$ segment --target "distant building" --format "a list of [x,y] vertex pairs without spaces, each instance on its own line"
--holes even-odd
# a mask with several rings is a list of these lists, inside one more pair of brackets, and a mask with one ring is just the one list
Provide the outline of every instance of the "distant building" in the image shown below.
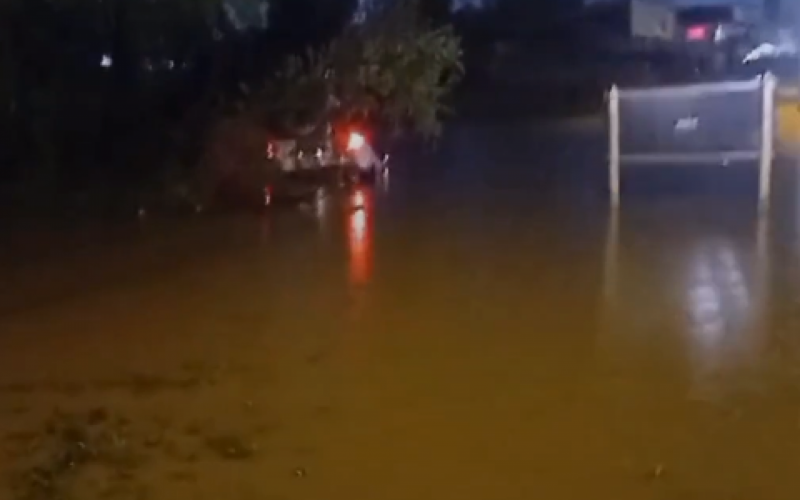
[[689,54],[707,71],[714,73],[724,72],[739,64],[758,43],[765,15],[763,11],[759,13],[749,9],[744,9],[737,5],[698,5],[679,9],[677,13],[678,24]]
[[672,46],[679,37],[676,13],[669,3],[659,0],[593,0],[584,10],[582,22],[587,30],[591,31],[600,43],[610,44],[620,50],[644,51]]

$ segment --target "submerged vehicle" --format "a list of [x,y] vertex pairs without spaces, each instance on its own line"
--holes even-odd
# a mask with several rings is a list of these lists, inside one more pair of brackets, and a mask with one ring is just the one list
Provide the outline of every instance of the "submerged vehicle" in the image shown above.
[[383,182],[388,176],[388,155],[379,156],[369,136],[364,131],[367,127],[345,126],[335,127],[326,123],[321,130],[307,131],[291,138],[272,136],[267,139],[266,154],[267,161],[277,165],[278,175],[273,174],[264,186],[263,194],[258,205],[264,207],[276,205],[295,205],[310,202],[338,188]]
[[382,175],[386,174],[388,167],[388,154],[379,155],[376,151],[373,131],[376,127],[366,120],[358,121],[350,117],[346,118],[342,117],[340,100],[329,90],[325,98],[316,105],[311,105],[296,115],[288,114],[295,120],[295,125],[284,125],[276,128],[282,129],[282,133],[273,132],[267,140],[267,159],[278,162],[281,171],[286,173],[311,172],[318,170],[334,170],[339,172],[343,177],[356,182],[373,182]]
[[292,139],[272,138],[267,140],[267,159],[277,161],[282,172],[289,174],[306,172],[313,174],[315,170],[334,169],[351,181],[360,182],[373,182],[380,176],[385,175],[388,171],[388,154],[378,155],[366,133],[354,128],[343,128],[336,132],[330,124],[326,124],[323,136],[311,134]]

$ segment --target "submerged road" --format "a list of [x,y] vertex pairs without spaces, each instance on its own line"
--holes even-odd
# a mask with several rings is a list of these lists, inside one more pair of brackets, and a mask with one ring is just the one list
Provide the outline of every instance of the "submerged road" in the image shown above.
[[349,201],[333,199],[300,213],[139,227],[115,245],[99,245],[89,236],[47,243],[48,250],[27,256],[8,250],[0,320],[0,470],[9,472],[9,489],[0,498],[56,498],[70,492],[77,498],[414,500],[647,499],[795,499],[800,491],[800,225],[796,177],[783,171],[771,217],[756,218],[752,171],[720,175],[636,174],[619,214],[610,216],[603,191],[602,143],[586,132],[464,127],[454,129],[436,152],[399,158],[389,183],[363,192],[364,210],[353,210]]

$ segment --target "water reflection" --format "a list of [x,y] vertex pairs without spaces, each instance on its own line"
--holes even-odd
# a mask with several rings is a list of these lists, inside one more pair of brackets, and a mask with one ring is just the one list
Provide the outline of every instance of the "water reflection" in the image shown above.
[[745,329],[752,318],[753,310],[753,289],[744,278],[741,257],[729,240],[718,239],[701,244],[690,258],[685,284],[685,307],[688,313],[690,329],[695,342],[702,350],[711,354],[716,351],[727,333],[735,335]]
[[389,192],[390,182],[390,171],[387,167],[377,179],[377,185],[381,192],[381,193],[385,194]]
[[603,298],[605,303],[606,309],[614,309],[617,292],[616,278],[618,274],[617,267],[619,247],[619,210],[612,210],[610,214],[606,230],[606,235],[604,252],[603,273]]
[[[686,346],[685,354],[694,372],[695,390],[719,389],[714,386],[725,369],[740,365],[760,352],[758,343],[768,300],[769,252],[769,219],[765,216],[756,218],[755,231],[749,231],[749,237],[738,239],[716,227],[710,227],[698,233],[673,232],[660,244],[626,249],[630,251],[646,251],[649,255],[624,254],[649,264],[638,271],[647,273],[646,279],[652,283],[647,289],[628,294],[624,285],[640,281],[644,276],[634,277],[633,260],[623,259],[621,254],[626,248],[619,213],[613,210],[607,224],[603,269],[604,310],[608,321],[636,324],[641,321],[657,326],[659,333],[679,331],[669,339],[653,339],[671,345],[677,342]],[[661,239],[664,235],[655,230],[650,239]],[[630,272],[629,281],[625,280],[626,271]]]
[[353,193],[351,204],[353,208],[348,220],[348,245],[350,261],[350,279],[353,284],[360,285],[367,283],[371,277],[372,265],[372,237],[370,213],[372,206],[371,201],[364,191],[359,190]]
[[325,192],[321,189],[316,192],[314,205],[316,217],[322,222],[324,222],[329,211],[329,205],[330,203],[329,198]]

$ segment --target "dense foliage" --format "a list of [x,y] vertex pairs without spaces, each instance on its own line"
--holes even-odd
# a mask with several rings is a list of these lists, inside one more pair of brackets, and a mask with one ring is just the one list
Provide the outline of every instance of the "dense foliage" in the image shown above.
[[[395,131],[410,129],[426,137],[436,137],[440,132],[440,120],[444,107],[444,99],[462,75],[460,42],[450,26],[435,27],[421,13],[416,2],[402,0],[379,7],[368,13],[366,22],[352,26],[328,45],[301,55],[292,55],[252,100],[250,108],[262,110],[263,114],[285,120],[282,128],[296,128],[315,123],[327,112],[343,120],[367,120],[384,125]],[[335,107],[330,101],[329,97],[335,97]]]

